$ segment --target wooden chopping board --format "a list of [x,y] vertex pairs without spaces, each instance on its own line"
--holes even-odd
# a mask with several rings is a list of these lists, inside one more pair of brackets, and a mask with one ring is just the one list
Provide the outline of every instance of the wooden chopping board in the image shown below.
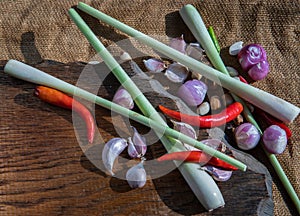
[[[176,169],[164,176],[156,179],[148,180],[145,187],[133,190],[129,188],[126,181],[108,176],[92,164],[83,152],[78,143],[72,122],[72,112],[46,104],[33,96],[34,84],[15,79],[3,73],[3,67],[1,67],[0,76],[0,94],[2,98],[1,108],[0,143],[0,156],[3,162],[0,171],[0,185],[1,189],[0,204],[0,212],[10,215],[38,215],[42,214],[51,215],[273,215],[272,180],[267,168],[253,157],[235,150],[235,157],[247,164],[249,168],[246,172],[236,171],[228,182],[219,182],[218,184],[226,202],[225,207],[209,213],[205,211],[188,186],[181,175]],[[86,64],[79,62],[64,64],[52,61],[44,61],[33,66],[72,84],[76,83]],[[101,107],[95,107],[95,113],[99,132],[105,142],[114,137],[119,136],[112,123],[111,112]],[[118,81],[110,74],[104,81],[98,92],[99,96],[109,99],[112,99],[114,93],[119,86]],[[164,150],[158,141],[147,154],[151,157]],[[148,98],[155,106],[165,99],[153,94],[147,94]],[[147,133],[148,128],[138,124],[133,123],[143,133]],[[258,149],[250,153],[257,156],[264,154]],[[130,67],[125,65],[125,69],[131,74]],[[119,123],[121,127],[124,123],[121,117]],[[6,62],[1,60],[0,65],[4,66]],[[97,147],[91,149],[97,152]]]

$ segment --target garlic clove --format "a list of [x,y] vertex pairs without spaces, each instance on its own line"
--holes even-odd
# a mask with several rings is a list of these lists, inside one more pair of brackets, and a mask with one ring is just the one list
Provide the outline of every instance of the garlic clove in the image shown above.
[[138,158],[139,156],[139,154],[136,149],[132,141],[132,139],[130,136],[128,139],[128,150],[127,148],[128,152],[128,155],[132,158]]
[[179,36],[181,37],[172,38],[170,41],[169,46],[181,52],[181,53],[185,53],[186,47],[187,45],[185,41],[184,40],[183,35]]
[[226,68],[228,72],[231,77],[235,77],[239,75],[239,72],[234,68],[230,66],[226,66]]
[[128,91],[122,88],[118,90],[115,94],[112,101],[115,103],[117,103],[119,105],[129,109],[133,109],[134,105],[134,102],[131,96]]
[[194,139],[198,138],[197,137],[196,131],[195,130],[192,126],[188,124],[183,122],[179,122],[172,120],[170,121],[173,123],[174,127],[174,129]]
[[155,58],[151,58],[147,60],[143,60],[144,64],[148,71],[149,70],[151,72],[155,73],[159,73],[165,70],[166,68],[166,67],[165,63],[161,60]]
[[210,107],[212,111],[214,111],[219,110],[222,106],[221,101],[219,96],[215,95],[214,95],[210,97]]
[[128,52],[123,52],[125,51],[121,52],[120,59],[125,62],[125,61],[129,61],[133,59],[132,58]]
[[200,45],[197,43],[191,43],[187,45],[186,50],[186,54],[191,57],[197,60],[201,61],[204,57],[204,49],[202,49]]
[[105,145],[102,152],[102,157],[103,163],[108,172],[113,176],[114,174],[112,170],[113,170],[113,166],[115,161],[117,158],[123,151],[128,145],[126,140],[122,138],[114,138],[110,140],[109,140]]
[[192,71],[191,72],[191,78],[194,79],[201,80],[202,76],[202,75],[196,72]]
[[[186,123],[174,121],[175,120],[171,120],[172,124],[173,122],[174,129],[180,132],[185,135],[190,137],[194,139],[197,139],[197,135],[195,129],[190,125]],[[190,145],[183,143],[184,146],[187,150],[192,151],[198,151],[200,150]]]
[[169,80],[175,83],[181,83],[187,78],[189,71],[187,67],[179,63],[171,63],[166,70],[165,75]]
[[217,181],[221,181],[222,182],[226,181],[230,179],[232,175],[232,171],[224,170],[217,168],[213,166],[209,166],[208,165],[201,167],[206,171],[211,174],[213,178]]
[[221,140],[212,138],[207,139],[201,140],[202,143],[206,145],[224,153],[227,149],[226,145]]
[[[130,150],[131,148],[131,152],[129,153],[134,153],[131,155],[135,155],[136,152],[138,154],[137,157],[138,158],[140,158],[144,156],[147,150],[147,146],[145,137],[144,137],[138,133],[137,129],[135,127],[131,126],[134,132],[133,135],[132,140],[132,144]],[[136,157],[132,157],[135,158],[136,158]],[[129,140],[131,140],[130,138]],[[134,151],[135,148],[135,152]]]
[[141,188],[146,184],[146,180],[147,176],[146,177],[146,172],[143,165],[143,161],[138,164],[132,167],[127,171],[126,175],[126,179],[128,183],[131,188]]
[[198,114],[203,116],[204,115],[208,114],[208,113],[210,110],[210,104],[208,102],[204,102],[201,104],[200,105],[197,109],[197,112]]
[[239,53],[243,46],[243,42],[241,41],[237,41],[239,42],[236,42],[229,47],[229,54],[233,56],[237,55]]

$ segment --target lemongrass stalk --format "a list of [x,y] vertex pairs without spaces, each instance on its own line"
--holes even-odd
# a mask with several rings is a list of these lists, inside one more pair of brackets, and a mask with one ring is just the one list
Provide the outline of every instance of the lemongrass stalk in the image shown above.
[[192,58],[187,56],[176,50],[146,35],[111,17],[84,3],[80,2],[77,7],[81,10],[102,21],[108,24],[133,37],[139,41],[151,47],[170,58],[183,64],[191,69],[200,73],[204,76],[213,81],[221,82],[222,86],[227,89],[231,91],[253,104],[262,109],[281,120],[288,123],[293,121],[298,115],[300,111],[300,108],[299,108],[288,102],[262,90],[256,88],[250,85],[248,85],[226,75],[221,73],[217,70],[210,67]]
[[[224,63],[221,58],[218,54],[217,49],[215,48],[213,39],[210,36],[210,32],[208,32],[202,19],[201,16],[195,7],[191,5],[186,5],[180,10],[180,14],[184,21],[191,31],[194,36],[204,49],[213,66],[221,72],[229,76],[229,74]],[[300,202],[298,197],[292,185],[287,177],[275,155],[270,153],[263,147],[264,150],[271,163],[284,186],[293,202],[296,206],[299,213],[300,213]],[[234,100],[240,102],[245,106],[243,111],[244,115],[249,122],[256,126],[262,136],[262,131],[252,114],[244,102],[236,95],[232,94]]]

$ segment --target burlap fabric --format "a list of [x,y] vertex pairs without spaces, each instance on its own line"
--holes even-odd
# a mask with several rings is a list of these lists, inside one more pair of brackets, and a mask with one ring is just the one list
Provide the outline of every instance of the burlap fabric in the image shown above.
[[[191,3],[195,5],[202,15],[206,24],[213,26],[218,37],[224,57],[228,56],[226,49],[234,42],[242,40],[245,44],[253,42],[259,43],[264,46],[268,54],[271,71],[268,77],[264,80],[253,84],[253,85],[300,106],[299,93],[299,34],[300,2],[292,0],[285,1],[275,0],[262,1],[256,0],[242,0],[238,1],[226,0],[214,0],[192,1],[176,0],[160,1],[154,0],[150,1],[140,0],[132,1],[111,0],[107,1],[84,1],[87,3],[149,35],[166,35],[170,37],[180,36],[182,27],[176,13],[184,4]],[[0,0],[0,44],[1,49],[0,60],[17,59],[31,64],[37,63],[45,59],[49,59],[65,63],[68,62],[79,61],[88,62],[96,53],[69,18],[67,11],[70,7],[75,5],[78,1],[50,1],[42,0],[38,1],[24,0]],[[290,124],[293,134],[286,150],[278,159],[298,194],[300,193],[299,171],[300,167],[299,124],[299,117],[294,123]],[[275,178],[273,186],[273,196],[275,204],[275,215],[290,215],[287,203],[291,201],[282,195],[284,190]],[[93,27],[102,41],[107,45],[114,41],[127,38],[125,34],[110,34],[114,29],[108,27],[101,29],[97,27],[93,19]],[[231,61],[226,63],[230,65]]]

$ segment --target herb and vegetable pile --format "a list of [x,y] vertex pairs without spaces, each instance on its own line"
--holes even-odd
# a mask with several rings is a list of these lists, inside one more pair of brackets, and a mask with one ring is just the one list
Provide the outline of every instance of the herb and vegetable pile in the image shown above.
[[[154,160],[162,166],[166,162],[171,160],[175,162],[189,185],[205,209],[209,211],[225,206],[225,202],[215,181],[228,181],[236,170],[246,171],[248,165],[238,160],[224,146],[221,140],[213,139],[197,140],[197,130],[220,127],[226,130],[229,124],[237,147],[242,150],[249,150],[254,148],[261,142],[263,148],[294,203],[299,211],[299,201],[298,197],[276,158],[275,154],[281,154],[285,149],[292,133],[286,124],[293,121],[299,114],[299,108],[275,96],[251,86],[234,68],[225,66],[220,56],[220,48],[212,26],[207,29],[196,9],[191,5],[184,6],[180,11],[180,15],[198,42],[187,44],[184,39],[184,35],[178,38],[172,38],[168,45],[163,44],[83,3],[79,3],[78,8],[90,15],[120,30],[142,42],[172,59],[168,64],[163,59],[153,58],[144,59],[143,63],[148,72],[154,74],[163,73],[168,81],[180,85],[175,95],[196,112],[192,114],[172,109],[164,105],[153,106],[114,58],[106,49],[80,16],[74,9],[69,9],[69,15],[117,78],[123,87],[115,93],[112,101],[107,100],[65,82],[15,60],[10,60],[5,67],[5,72],[18,78],[38,84],[35,91],[35,95],[44,101],[68,109],[74,109],[86,123],[86,130],[89,143],[93,143],[96,126],[95,120],[89,110],[82,104],[70,96],[75,94],[87,100],[127,117],[153,129],[168,152]],[[140,162],[126,171],[126,178],[131,188],[141,188],[146,184],[147,176],[144,166],[147,162],[145,155],[147,151],[147,140],[139,133],[138,128],[132,127],[132,136],[127,138],[117,137],[107,141],[101,153],[103,162],[108,174],[114,176],[114,165],[119,156],[126,151],[129,157]],[[267,53],[261,45],[253,43],[243,46],[243,42],[238,42],[230,46],[229,53],[237,58],[243,70],[253,82],[264,79],[271,72],[267,58]],[[211,89],[217,86],[225,91],[224,95],[210,94]],[[254,120],[258,116],[266,121],[263,128]],[[132,110],[136,105],[140,112],[136,112]],[[168,119],[166,123],[160,113]]]

